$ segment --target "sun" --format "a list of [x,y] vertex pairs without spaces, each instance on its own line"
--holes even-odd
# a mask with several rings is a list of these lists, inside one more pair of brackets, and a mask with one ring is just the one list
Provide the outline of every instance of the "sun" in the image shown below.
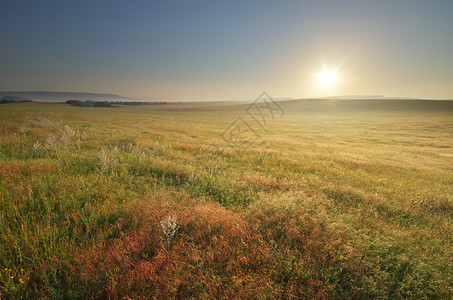
[[323,69],[325,70],[321,73],[317,74],[317,75],[319,82],[319,86],[323,87],[327,87],[330,90],[333,84],[338,81],[338,79],[335,73],[336,73],[336,70]]

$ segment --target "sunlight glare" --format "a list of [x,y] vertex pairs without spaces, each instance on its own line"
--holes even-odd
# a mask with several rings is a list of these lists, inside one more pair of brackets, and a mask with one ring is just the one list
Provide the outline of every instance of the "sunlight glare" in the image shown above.
[[323,87],[327,87],[330,90],[332,86],[338,79],[335,74],[336,72],[337,71],[333,70],[324,69],[323,73],[321,73],[317,74],[318,79],[319,83],[319,86]]

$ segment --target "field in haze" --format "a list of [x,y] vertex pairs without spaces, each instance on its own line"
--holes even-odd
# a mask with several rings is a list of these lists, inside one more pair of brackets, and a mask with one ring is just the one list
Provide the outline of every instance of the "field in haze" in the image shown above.
[[[211,298],[382,298],[445,299],[453,297],[453,101],[382,100],[376,101],[316,100],[280,101],[281,111],[266,112],[255,120],[247,112],[248,105],[231,103],[191,103],[131,107],[89,108],[50,103],[5,104],[0,107],[0,298],[121,298]],[[168,216],[176,217],[175,232],[163,232]],[[233,130],[243,120],[242,124],[241,131]]]

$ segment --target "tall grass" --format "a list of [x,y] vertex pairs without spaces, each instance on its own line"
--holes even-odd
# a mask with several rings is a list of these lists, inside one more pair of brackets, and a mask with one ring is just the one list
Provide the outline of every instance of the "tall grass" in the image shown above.
[[381,115],[376,113],[308,114],[287,112],[285,119],[277,120],[262,137],[263,143],[239,152],[221,140],[221,133],[243,109],[241,105],[224,107],[217,105],[202,107],[195,113],[191,105],[91,109],[49,104],[12,104],[0,107],[0,298],[276,298],[406,298],[447,299],[453,295],[452,241],[453,181],[453,160],[452,114],[439,112]]

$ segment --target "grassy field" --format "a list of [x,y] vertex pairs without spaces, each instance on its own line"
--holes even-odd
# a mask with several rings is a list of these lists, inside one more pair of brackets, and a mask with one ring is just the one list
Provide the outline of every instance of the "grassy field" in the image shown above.
[[[246,113],[248,105],[231,103],[173,104],[133,107],[89,108],[47,103],[4,104],[0,107],[0,298],[210,298],[252,298],[261,299],[298,298],[381,298],[446,299],[453,297],[453,102],[386,101],[299,100],[279,103],[285,114],[274,114],[262,127]],[[235,138],[233,129],[239,116],[249,125],[241,138]]]

